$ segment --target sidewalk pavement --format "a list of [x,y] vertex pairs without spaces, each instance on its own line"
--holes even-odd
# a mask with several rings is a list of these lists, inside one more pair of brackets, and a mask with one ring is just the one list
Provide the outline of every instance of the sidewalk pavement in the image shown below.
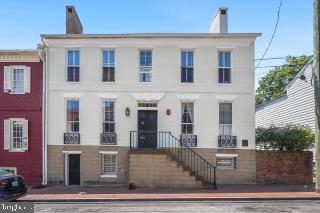
[[119,186],[88,186],[84,187],[74,186],[70,186],[66,187],[62,186],[52,186],[39,189],[30,189],[27,195],[19,199],[19,201],[42,202],[95,202],[118,201],[237,201],[282,200],[320,200],[320,193],[314,193],[314,185],[281,185],[277,184],[263,185],[256,184],[258,185],[218,185],[218,190],[210,190],[206,189],[202,190],[186,189],[144,189],[128,190],[127,187]]

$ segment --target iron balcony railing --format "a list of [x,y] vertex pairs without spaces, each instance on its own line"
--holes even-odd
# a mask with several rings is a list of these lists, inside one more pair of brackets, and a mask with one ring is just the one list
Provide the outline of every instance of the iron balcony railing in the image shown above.
[[72,132],[74,133],[64,133],[64,144],[80,144],[80,133]]
[[181,136],[180,134],[180,138],[181,142],[185,144],[189,147],[197,147],[197,135],[186,134],[182,134]]
[[236,148],[237,146],[237,138],[236,136],[224,135],[219,135],[218,138],[218,147],[223,148]]
[[110,132],[104,132],[100,134],[100,144],[103,145],[115,145],[117,144],[116,137],[116,133]]
[[130,150],[139,150],[147,148],[155,150],[160,150],[167,151],[171,158],[177,161],[180,166],[181,164],[184,168],[189,170],[191,174],[196,176],[197,180],[202,180],[203,183],[212,186],[216,190],[216,167],[206,160],[195,151],[188,146],[188,144],[172,135],[171,132],[144,131],[130,131]]

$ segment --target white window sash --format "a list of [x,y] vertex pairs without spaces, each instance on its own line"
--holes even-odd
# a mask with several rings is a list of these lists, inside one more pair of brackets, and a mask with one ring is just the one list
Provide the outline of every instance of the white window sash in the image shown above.
[[[227,51],[221,51],[218,53],[218,68],[227,68],[231,70],[232,66],[231,63],[231,59],[232,55],[231,57],[231,52]],[[226,62],[225,64],[226,60],[226,53],[229,53],[230,55],[230,66],[225,66]],[[219,56],[221,52],[223,54],[222,61],[222,66],[219,62],[220,62],[220,60]]]
[[[103,153],[101,152],[101,170],[101,177],[117,177],[117,169],[118,159],[117,153]],[[105,162],[105,157],[108,156],[108,155],[112,157],[111,160],[112,161],[114,160],[114,162],[109,162]],[[110,172],[105,171],[108,169],[106,168],[111,168],[115,170]]]
[[[112,133],[116,132],[116,128],[115,115],[115,101],[113,100],[103,100],[102,103],[102,132],[104,132],[104,124],[114,124],[114,132]],[[105,110],[105,103],[108,102],[112,102],[113,104],[113,109],[108,111]],[[112,113],[113,115],[113,120],[111,121],[106,121],[105,114],[106,113]]]
[[[183,134],[194,134],[194,103],[181,103],[181,132]],[[192,133],[186,133],[182,132],[182,126],[185,125],[189,125],[187,126],[191,125],[192,127]],[[182,122],[182,119],[185,113],[186,114],[191,117],[191,122],[188,123]],[[187,105],[187,110],[189,111],[185,112],[184,113],[185,105]],[[189,106],[190,104],[190,108]]]
[[[80,52],[79,50],[67,50],[67,67],[80,67]],[[69,52],[72,52],[73,64],[69,64]],[[75,61],[76,63],[76,56],[75,52],[79,52],[79,64],[77,65],[76,65]]]
[[[16,152],[27,151],[28,149],[28,124],[28,120],[16,118],[14,119],[8,119],[4,121],[4,129],[5,133],[4,144],[4,150],[12,151],[13,152],[18,151]],[[15,136],[14,133],[18,133],[21,135],[19,136]],[[19,130],[20,132],[17,132],[17,129],[13,129],[16,128],[19,126]],[[19,146],[16,145],[18,144]]]
[[114,61],[115,59],[115,51],[113,50],[103,50],[103,54],[105,54],[106,52],[107,56],[107,61],[105,64],[104,60],[104,56],[102,60],[103,66],[104,67],[109,67],[114,68],[115,66],[115,61],[111,62],[110,63],[111,59],[111,55],[110,52],[113,52],[114,56]]
[[[67,133],[79,133],[80,131],[80,103],[79,99],[74,99],[70,98],[72,99],[67,99],[65,103],[65,123],[66,121],[65,125],[66,125],[65,129]],[[68,101],[78,101],[78,106],[79,104],[78,111],[78,115],[79,119],[78,121],[74,120],[68,120]],[[67,124],[71,123],[70,124],[74,123],[74,124],[78,123],[79,129],[77,132],[72,130],[71,128],[69,131],[68,127],[69,125]]]

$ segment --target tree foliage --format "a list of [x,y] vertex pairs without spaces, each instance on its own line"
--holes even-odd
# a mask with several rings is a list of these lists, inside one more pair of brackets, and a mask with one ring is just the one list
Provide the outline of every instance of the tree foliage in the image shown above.
[[272,126],[267,128],[259,127],[256,130],[256,144],[257,146],[267,150],[290,151],[301,151],[309,149],[313,146],[315,139],[314,135],[308,127],[301,125],[287,125],[282,127]]
[[267,101],[272,100],[286,94],[286,91],[284,89],[287,85],[296,75],[302,68],[311,58],[311,56],[302,55],[298,57],[290,56],[286,57],[286,63],[282,66],[274,68],[269,71],[267,75],[261,78],[258,83],[258,87],[256,91],[256,105],[261,104]]
[[40,50],[41,50],[45,49],[45,45],[43,44],[38,43],[37,45],[37,49]]

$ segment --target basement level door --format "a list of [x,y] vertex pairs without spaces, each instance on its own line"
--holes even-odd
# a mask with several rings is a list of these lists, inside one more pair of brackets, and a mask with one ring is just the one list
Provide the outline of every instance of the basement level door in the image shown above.
[[68,174],[69,182],[68,180],[69,185],[80,185],[80,154],[69,154],[68,157],[69,170]]
[[157,111],[152,111],[148,110],[144,111],[145,110],[139,110],[138,113],[138,144],[139,148],[156,149],[157,147]]

